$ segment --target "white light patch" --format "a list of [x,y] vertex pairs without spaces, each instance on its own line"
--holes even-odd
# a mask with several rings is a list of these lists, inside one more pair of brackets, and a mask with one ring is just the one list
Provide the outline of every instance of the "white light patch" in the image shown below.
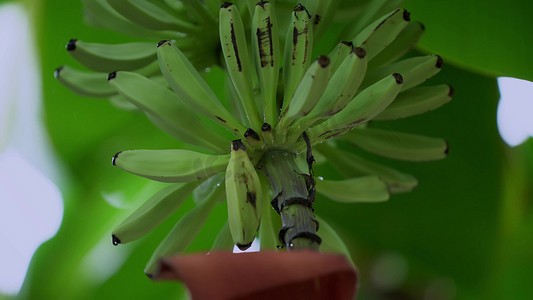
[[59,227],[63,211],[61,194],[55,185],[13,148],[7,148],[0,156],[0,238],[2,245],[0,252],[0,291],[9,294],[16,294],[21,286],[33,253],[40,244],[53,236]]
[[241,253],[256,252],[260,251],[260,240],[256,238],[253,242],[251,246],[247,249],[243,251],[242,251],[236,246],[234,246],[233,253]]
[[513,147],[521,144],[529,137],[533,136],[533,83],[529,81],[514,78],[504,77],[499,77],[498,81],[501,97],[498,107],[497,115],[497,119],[499,131],[502,138],[507,144]]
[[61,193],[50,179],[61,180],[57,165],[51,153],[42,120],[41,101],[41,80],[29,18],[22,5],[14,3],[0,5],[0,242],[0,293],[16,294],[22,285],[31,257],[40,244],[53,236],[60,225],[63,208]]

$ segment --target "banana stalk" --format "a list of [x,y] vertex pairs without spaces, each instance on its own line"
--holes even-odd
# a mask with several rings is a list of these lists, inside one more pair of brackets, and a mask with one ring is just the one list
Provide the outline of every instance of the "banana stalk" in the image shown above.
[[283,151],[272,151],[265,154],[259,166],[259,168],[267,178],[271,185],[274,193],[274,197],[271,203],[274,209],[281,215],[282,223],[282,227],[279,233],[279,238],[282,245],[286,247],[288,251],[299,250],[318,250],[321,240],[317,234],[318,226],[318,222],[315,218],[312,207],[314,200],[314,187],[312,175],[300,171],[296,163],[296,155]]

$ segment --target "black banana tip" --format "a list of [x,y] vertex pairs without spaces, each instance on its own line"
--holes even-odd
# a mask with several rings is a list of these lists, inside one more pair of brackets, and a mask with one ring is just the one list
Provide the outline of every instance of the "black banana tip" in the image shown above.
[[154,279],[154,278],[153,274],[147,273],[144,274],[150,279]]
[[70,39],[66,46],[66,50],[68,51],[72,51],[76,49],[76,42],[79,40],[75,39]]
[[403,84],[403,79],[402,75],[398,73],[393,73],[395,74],[391,74],[393,75],[395,79],[398,84]]
[[423,23],[418,23],[422,30],[423,31],[425,31],[425,27]]
[[446,155],[448,155],[449,151],[449,143],[446,141],[445,140],[446,146],[444,153]]
[[115,166],[116,166],[116,160],[118,157],[122,152],[122,151],[117,153],[113,156],[112,161],[112,165]]
[[294,9],[295,14],[296,13],[299,12],[304,11],[306,12],[309,18],[311,18],[311,16],[305,7],[305,6],[300,3],[298,3]]
[[248,139],[249,138],[251,138],[255,140],[260,141],[260,137],[253,129],[249,128],[248,128],[246,132],[244,133],[244,137]]
[[233,3],[229,2],[224,2],[221,6],[221,8],[227,8],[234,5]]
[[270,2],[267,1],[261,1],[257,3],[256,6],[260,6],[260,7],[264,8],[264,6]]
[[164,44],[166,43],[170,43],[170,41],[168,40],[160,40],[162,41],[158,42],[157,46],[158,48]]
[[322,55],[320,55],[317,60],[318,60],[319,65],[323,68],[325,68],[330,65],[330,60],[328,56]]
[[403,19],[408,22],[410,21],[410,13],[406,10],[404,10],[403,15]]
[[356,54],[358,57],[362,59],[363,58],[366,56],[366,50],[360,47],[357,47],[353,49],[352,52]]
[[352,48],[353,50],[354,45],[353,47],[353,42],[351,41],[341,41],[341,43],[347,46]]
[[436,67],[440,69],[441,67],[442,69],[443,62],[442,58],[438,55],[436,55],[437,57]]
[[116,78],[117,74],[117,71],[115,71],[110,73],[109,73],[107,77],[108,82],[109,81],[115,78]]
[[63,70],[64,66],[61,66],[57,68],[54,72],[54,76],[55,78],[59,78],[60,76],[60,72]]
[[245,146],[240,139],[236,140],[233,140],[232,142],[232,146],[231,146],[233,151],[243,150],[246,151],[246,147]]
[[454,89],[451,85],[447,85],[449,86],[449,91],[448,96],[451,98],[453,98],[454,94]]
[[262,126],[261,130],[264,132],[270,132],[271,130],[272,129],[270,124],[266,123],[265,122]]
[[121,242],[120,239],[119,239],[114,235],[112,235],[112,242],[114,246],[118,246]]
[[252,242],[248,244],[241,244],[237,243],[236,246],[242,251],[244,251],[251,247],[252,243]]

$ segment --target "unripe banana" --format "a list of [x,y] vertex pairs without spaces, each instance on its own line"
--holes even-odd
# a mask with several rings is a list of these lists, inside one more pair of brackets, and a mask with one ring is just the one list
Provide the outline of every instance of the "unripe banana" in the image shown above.
[[367,88],[357,95],[345,108],[322,123],[310,129],[308,133],[311,140],[325,138],[332,132],[338,130],[349,130],[358,126],[372,119],[390,105],[400,90],[403,82],[402,75],[395,73],[384,78],[373,85]]
[[445,158],[448,152],[448,143],[443,139],[427,137],[418,135],[379,129],[363,128],[365,129],[356,129],[342,136],[344,139],[365,150],[378,155],[394,159],[410,161],[431,161]]
[[305,116],[310,113],[317,103],[328,85],[331,74],[330,62],[328,56],[320,56],[308,69],[294,93],[292,98],[281,114],[280,120],[276,128],[276,132],[285,135],[288,127],[297,119]]
[[264,121],[274,127],[278,120],[279,109],[277,103],[277,90],[279,75],[280,60],[279,29],[276,14],[273,10],[272,4],[266,1],[257,2],[253,16],[252,25],[252,47],[256,64],[256,69],[259,81],[263,106],[264,116]]
[[452,87],[445,84],[431,86],[417,87],[401,93],[397,96],[393,103],[377,116],[373,120],[379,121],[394,120],[424,113],[431,111],[449,102],[453,97],[454,91]]
[[154,180],[164,182],[188,182],[206,178],[224,171],[228,163],[230,155],[210,155],[187,150],[175,149],[169,150],[133,150],[116,153],[113,159],[113,164],[130,173]]
[[130,71],[141,68],[156,60],[156,45],[152,43],[145,43],[141,42],[120,44],[110,45],[106,44],[90,43],[75,39],[71,39],[66,46],[69,54],[84,66],[92,70],[99,72],[112,72],[118,70]]
[[366,54],[365,50],[361,48],[355,48],[343,61],[340,66],[331,78],[325,90],[317,104],[308,115],[302,117],[295,121],[289,133],[289,142],[300,136],[302,132],[319,120],[328,116],[333,115],[343,109],[354,97],[365,75],[367,63]]
[[239,139],[232,142],[231,151],[231,157],[226,170],[226,178],[225,182],[228,211],[228,217],[230,229],[234,243],[242,250],[249,248],[256,236],[259,228],[262,210],[262,192],[261,183],[255,169],[246,152],[246,148]]
[[108,3],[121,15],[132,22],[149,29],[156,30],[172,30],[187,33],[198,33],[199,27],[187,20],[181,19],[174,15],[173,15],[154,3],[146,0],[107,0]]
[[272,220],[273,218],[273,213],[275,218],[279,218],[279,216],[273,208],[269,199],[272,199],[270,195],[271,187],[269,182],[265,175],[260,172],[258,174],[261,184],[263,204],[262,211],[262,216],[259,233],[260,246],[261,250],[273,250],[277,249],[277,245],[279,244],[277,236],[274,229]]
[[288,106],[289,102],[292,98],[295,91],[312,61],[311,54],[312,56],[313,35],[312,26],[309,14],[303,5],[298,4],[292,14],[288,29],[285,43],[283,75],[284,85],[284,100],[282,108],[284,109]]
[[178,209],[181,204],[188,198],[193,191],[202,181],[194,181],[194,182],[174,184],[162,189],[150,198],[129,216],[113,231],[112,238],[114,245],[123,244],[137,239],[145,235],[150,232],[165,220]]
[[179,139],[190,144],[221,152],[226,148],[227,141],[219,135],[213,133],[211,129],[204,125],[194,112],[174,93],[170,90],[155,82],[141,75],[131,72],[115,72],[108,75],[109,84],[119,93],[142,110],[155,116],[170,124],[179,131]]
[[319,178],[316,182],[316,188],[317,192],[335,201],[346,203],[371,202],[380,202],[388,200],[390,196],[386,184],[377,176],[372,175],[368,176],[363,176],[342,180],[327,180]]
[[158,46],[157,50],[160,67],[163,74],[169,85],[184,102],[195,111],[211,119],[224,127],[234,134],[243,138],[247,128],[242,125],[233,115],[228,112],[205,81],[194,67],[178,48],[168,41],[161,41]]
[[370,61],[368,69],[373,70],[379,67],[395,62],[403,56],[417,44],[424,32],[424,26],[419,22],[415,22],[409,24],[402,30],[391,44],[390,44]]
[[409,174],[403,173],[387,166],[369,161],[351,152],[345,151],[331,146],[326,143],[322,143],[315,147],[321,154],[325,156],[332,165],[343,175],[347,177],[361,176],[362,174],[375,175],[379,177],[387,186],[390,193],[402,193],[409,192],[419,184],[416,178]]
[[400,7],[402,7],[404,0],[371,0],[363,7],[364,13],[359,14],[356,18],[353,19],[352,23],[348,24],[342,34],[342,38],[347,37],[352,38],[363,30],[372,23],[377,20],[383,18],[383,16]]
[[107,75],[104,73],[98,73],[78,71],[67,66],[62,66],[55,70],[54,75],[59,82],[71,90],[81,95],[91,97],[109,97],[117,94],[114,88],[110,86],[106,81]]
[[401,91],[405,91],[422,83],[436,74],[442,69],[443,62],[441,57],[437,55],[429,55],[423,56],[409,58],[402,60],[390,65],[385,66],[368,73],[361,85],[361,90],[371,85],[385,76],[394,72],[402,74],[404,83],[402,86]]
[[330,59],[332,71],[332,73],[335,73],[346,57],[348,57],[354,48],[353,45],[354,44],[350,41],[343,41],[339,43],[338,43],[328,56]]
[[404,9],[396,9],[391,13],[384,16],[368,26],[353,38],[353,43],[355,47],[361,47],[365,49],[369,60],[373,58],[390,44],[407,25],[409,24],[410,18],[409,12]]
[[251,127],[258,130],[264,122],[259,116],[253,92],[252,81],[253,72],[248,51],[244,28],[238,8],[231,3],[226,2],[220,7],[219,20],[219,29],[220,41],[228,73],[234,85],[236,91],[243,106]]

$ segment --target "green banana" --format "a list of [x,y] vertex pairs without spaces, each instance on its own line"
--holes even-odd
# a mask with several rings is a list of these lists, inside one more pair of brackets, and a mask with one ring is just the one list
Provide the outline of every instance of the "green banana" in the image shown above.
[[317,104],[308,115],[298,119],[291,128],[289,135],[289,140],[293,140],[309,127],[322,118],[335,114],[344,108],[354,97],[365,75],[367,63],[366,54],[365,50],[361,48],[354,48],[354,50],[345,58],[340,66],[331,78],[325,90]]
[[405,27],[409,24],[410,18],[409,12],[404,9],[397,9],[392,12],[377,20],[368,26],[353,38],[353,43],[355,47],[361,47],[365,49],[369,60],[373,58],[389,45]]
[[352,37],[359,33],[366,27],[379,18],[393,10],[397,8],[402,7],[404,0],[373,0],[364,5],[360,9],[365,13],[359,13],[356,18],[349,18],[354,21],[347,25],[344,31],[341,35],[343,38],[348,37]]
[[373,120],[379,121],[394,120],[424,113],[431,111],[449,102],[453,97],[454,91],[452,87],[445,84],[421,87],[414,88],[399,94],[392,104],[377,116]]
[[160,118],[174,127],[179,135],[179,139],[190,144],[221,152],[225,151],[228,142],[222,137],[212,133],[211,129],[204,125],[196,115],[175,93],[159,84],[135,72],[112,72],[108,78],[111,86],[119,93],[142,110]]
[[278,120],[279,109],[277,105],[277,90],[279,75],[280,60],[279,29],[276,15],[271,4],[265,0],[257,3],[252,21],[252,47],[256,64],[256,69],[260,87],[263,106],[264,118],[265,122],[274,127]]
[[[197,137],[187,134],[189,133],[184,133],[183,128],[180,128],[166,121],[160,117],[154,114],[148,112],[144,112],[149,121],[164,132],[176,139],[180,141],[185,140],[193,140]],[[215,153],[220,153],[220,149],[204,140],[197,140],[198,144],[202,144],[204,146],[194,146],[194,144],[183,144],[182,149],[185,149],[195,151],[197,150],[202,151],[208,150]],[[132,105],[134,105],[126,99],[123,100],[127,102]]]
[[414,22],[407,25],[398,35],[395,40],[391,43],[382,51],[370,61],[368,69],[373,70],[377,68],[394,62],[399,59],[403,56],[416,45],[423,34],[425,29],[421,22]]
[[403,193],[408,192],[415,188],[418,184],[418,181],[412,175],[406,174],[383,165],[369,161],[353,153],[334,148],[326,143],[323,143],[316,146],[315,149],[325,156],[328,160],[339,172],[345,176],[350,177],[365,175],[376,175],[386,184],[390,193]]
[[316,181],[316,188],[317,192],[335,201],[348,203],[365,202],[380,202],[388,200],[390,196],[386,185],[378,176],[372,175],[364,176],[337,181],[335,180],[328,180],[320,179]]
[[311,64],[294,93],[292,98],[286,107],[282,110],[280,119],[276,129],[277,132],[281,134],[286,134],[287,128],[297,119],[308,115],[318,102],[328,85],[331,76],[330,59],[326,56],[320,56],[316,61]]
[[361,85],[361,90],[371,85],[385,76],[394,72],[401,73],[404,79],[404,83],[402,86],[401,91],[405,91],[422,83],[436,74],[441,70],[443,62],[440,56],[436,55],[429,55],[423,56],[409,58],[402,60],[390,65],[385,66],[368,73]]
[[113,230],[112,239],[114,245],[123,244],[137,239],[144,236],[150,232],[165,220],[178,209],[181,204],[185,201],[201,181],[193,181],[195,182],[173,184],[159,191],[149,199],[122,222],[117,228]]
[[181,19],[162,8],[156,4],[146,0],[107,0],[110,6],[118,12],[122,16],[130,21],[148,29],[157,30],[171,30],[186,33],[198,33],[201,29],[188,20]]
[[113,164],[130,173],[154,180],[164,182],[185,182],[203,179],[224,171],[229,161],[229,155],[210,155],[187,150],[175,149],[169,150],[133,150],[116,153],[113,159]]
[[250,247],[257,234],[261,220],[262,206],[262,192],[261,183],[255,169],[246,152],[246,149],[240,140],[233,140],[231,148],[231,157],[227,166],[225,183],[228,211],[228,217],[232,238],[237,247],[241,250],[245,250]]
[[448,152],[448,143],[442,139],[385,130],[365,128],[366,129],[356,129],[344,135],[342,138],[363,149],[378,155],[394,159],[410,161],[428,161],[441,159],[445,158]]
[[263,174],[259,172],[258,175],[261,183],[262,195],[263,202],[261,222],[260,226],[259,233],[260,246],[261,250],[273,250],[277,249],[278,239],[273,228],[272,215],[275,214],[275,217],[280,218],[272,207],[271,202],[267,200],[271,198],[270,192],[271,188],[269,181]]
[[285,109],[288,104],[306,71],[311,63],[312,48],[313,42],[313,31],[310,16],[303,5],[298,4],[291,15],[291,20],[288,27],[285,45],[284,56],[283,78],[284,82],[284,100],[282,108]]
[[386,77],[359,93],[345,108],[322,123],[312,128],[308,132],[310,140],[319,139],[324,140],[331,133],[338,130],[349,130],[371,120],[388,106],[394,99],[400,90],[403,82],[402,75],[395,73]]
[[106,81],[107,74],[103,73],[84,72],[73,69],[67,66],[62,66],[55,70],[54,75],[59,82],[71,90],[81,95],[91,97],[109,97],[117,94],[116,92]]
[[68,53],[79,62],[86,67],[94,71],[101,72],[112,72],[118,70],[123,70],[128,71],[141,68],[156,60],[156,44],[141,42],[110,45],[106,44],[90,43],[75,39],[71,39],[66,46]]
[[213,208],[224,196],[224,188],[220,187],[216,189],[203,201],[184,215],[176,224],[157,248],[152,255],[144,270],[146,275],[151,278],[157,277],[158,263],[161,258],[171,255],[181,254],[186,251],[189,246],[199,233]]
[[332,73],[335,73],[342,63],[346,57],[348,57],[354,48],[353,45],[354,44],[350,41],[343,41],[339,43],[338,43],[328,56],[330,59],[332,71]]
[[247,129],[232,115],[228,112],[198,72],[178,48],[168,41],[161,41],[158,45],[157,53],[161,71],[169,85],[184,102],[195,111],[211,119],[224,127],[237,136],[244,138],[244,134]]
[[345,244],[343,240],[333,228],[325,220],[318,216],[316,218],[320,225],[319,233],[321,238],[322,238],[322,242],[320,246],[320,251],[328,253],[337,253],[342,254],[349,260],[352,265],[354,264],[351,258],[351,255],[348,248]]
[[179,38],[183,35],[175,31],[157,31],[151,30],[132,22],[125,18],[112,8],[106,0],[81,0],[84,8],[85,17],[90,24],[103,28],[104,28],[119,32],[126,35],[152,39],[160,39],[164,38],[171,39],[175,39]]
[[220,41],[228,73],[234,85],[251,127],[258,130],[263,123],[262,118],[259,117],[253,92],[252,81],[252,76],[253,72],[248,51],[244,28],[237,6],[227,2],[220,7],[219,22],[219,27]]

